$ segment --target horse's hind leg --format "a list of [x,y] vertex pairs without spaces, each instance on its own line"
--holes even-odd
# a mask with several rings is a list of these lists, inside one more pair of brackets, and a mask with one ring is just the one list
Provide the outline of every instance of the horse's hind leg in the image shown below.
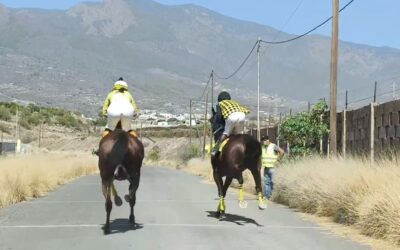
[[129,193],[130,214],[129,219],[130,223],[135,224],[134,208],[136,201],[136,192],[139,186],[140,178],[140,173],[136,173],[134,177],[132,178],[130,178]]
[[112,194],[114,198],[114,202],[117,207],[118,205],[118,207],[122,205],[122,200],[120,196],[119,196],[117,191],[113,182],[112,183],[111,188]]
[[103,181],[102,184],[102,188],[103,194],[105,198],[106,217],[106,222],[104,228],[104,233],[107,234],[110,232],[110,216],[112,208],[111,193],[111,188],[112,182],[110,181]]
[[261,178],[261,174],[259,169],[258,168],[256,169],[252,169],[251,172],[253,176],[256,186],[256,191],[258,195],[258,205],[260,209],[266,209],[267,207],[267,205],[264,198],[262,193]]
[[243,176],[241,173],[239,177],[238,176],[239,188],[239,204],[240,208],[247,208],[247,203],[244,199],[244,195],[243,184],[244,183]]

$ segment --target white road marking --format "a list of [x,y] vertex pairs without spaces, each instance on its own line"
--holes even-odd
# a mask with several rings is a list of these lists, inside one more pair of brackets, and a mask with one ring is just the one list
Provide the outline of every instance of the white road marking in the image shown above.
[[[142,203],[153,203],[151,202],[160,203],[213,203],[217,202],[218,204],[219,199],[214,199],[216,200],[197,200],[199,201],[193,200],[137,200],[137,202]],[[29,203],[32,204],[60,204],[79,203],[104,203],[104,200],[81,201],[78,200],[74,200],[70,201],[36,201]],[[236,199],[225,199],[225,201],[229,201],[238,202],[238,200]],[[257,201],[254,199],[248,199],[248,201]]]
[[[292,226],[270,225],[263,226],[249,225],[245,226],[233,225],[211,224],[160,224],[156,223],[142,224],[138,223],[139,226],[148,227],[178,227],[201,228],[226,228],[247,229],[251,228],[256,229],[311,229],[324,230],[320,227],[316,226]],[[0,226],[0,229],[16,229],[45,228],[43,229],[50,228],[100,228],[104,225],[96,224],[75,224],[67,225],[18,225]],[[132,225],[127,223],[119,223],[112,226],[126,226],[128,227]],[[329,228],[335,228],[333,226]]]

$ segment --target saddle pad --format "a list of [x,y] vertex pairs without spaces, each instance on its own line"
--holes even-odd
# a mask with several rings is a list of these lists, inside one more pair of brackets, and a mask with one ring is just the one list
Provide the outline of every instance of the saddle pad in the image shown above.
[[229,140],[229,138],[225,139],[221,144],[219,150],[219,152],[222,152],[223,149],[228,142]]

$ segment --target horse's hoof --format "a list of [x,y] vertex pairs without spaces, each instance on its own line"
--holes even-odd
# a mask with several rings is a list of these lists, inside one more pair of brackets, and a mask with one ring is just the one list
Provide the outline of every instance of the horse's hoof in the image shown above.
[[105,235],[109,234],[110,232],[110,226],[108,225],[104,225],[103,227],[103,231]]
[[125,201],[128,203],[130,202],[130,199],[128,194],[124,196]]
[[123,202],[120,196],[115,196],[114,198],[114,202],[116,206],[120,207],[121,206]]
[[239,201],[239,207],[243,209],[247,208],[248,204],[247,201]]
[[132,214],[131,216],[130,214],[129,221],[131,224],[135,224],[135,218]]
[[265,202],[261,203],[260,202],[258,206],[260,210],[263,210],[267,208],[267,203]]
[[221,212],[218,210],[216,213],[216,218],[218,218],[219,219],[221,215]]
[[220,212],[220,214],[218,218],[220,219],[218,220],[222,220],[226,218],[226,215],[224,211],[222,212]]

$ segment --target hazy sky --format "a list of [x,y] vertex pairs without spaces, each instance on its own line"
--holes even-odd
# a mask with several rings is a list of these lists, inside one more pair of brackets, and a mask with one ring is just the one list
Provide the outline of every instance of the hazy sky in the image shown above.
[[[316,25],[331,15],[332,0],[326,0],[225,0],[155,0],[158,2],[172,5],[190,3],[206,7],[219,13],[240,19],[247,20],[271,26],[293,34],[300,34]],[[400,49],[400,29],[397,27],[400,23],[400,0],[356,0],[341,14],[340,23],[340,37],[342,40],[378,46],[388,46]],[[80,0],[0,0],[0,3],[10,7],[34,7],[52,9],[66,9],[76,4]],[[329,23],[314,33],[330,36],[331,30],[331,24]],[[345,4],[350,0],[340,0],[340,6]]]

